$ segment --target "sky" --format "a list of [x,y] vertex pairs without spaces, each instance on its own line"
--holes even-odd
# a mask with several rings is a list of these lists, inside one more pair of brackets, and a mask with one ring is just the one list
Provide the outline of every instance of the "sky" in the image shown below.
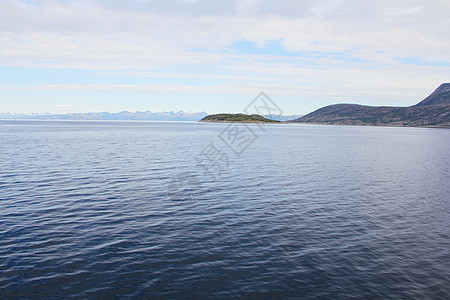
[[305,114],[323,106],[336,103],[355,103],[368,105],[409,106],[423,99],[442,83],[450,81],[450,0],[265,0],[47,0],[0,0],[0,112],[33,113],[48,113],[146,111],[241,112],[262,90],[287,114]]

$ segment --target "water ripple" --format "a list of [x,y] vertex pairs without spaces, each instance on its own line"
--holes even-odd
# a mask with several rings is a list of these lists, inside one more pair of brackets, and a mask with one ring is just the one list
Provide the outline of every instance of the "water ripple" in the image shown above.
[[[0,207],[0,299],[71,298],[335,298],[446,299],[450,297],[449,233],[450,199],[449,131],[406,128],[372,128],[329,126],[268,126],[266,132],[239,157],[235,157],[227,170],[216,181],[209,178],[197,165],[195,158],[223,129],[222,125],[170,123],[45,122],[0,121]],[[185,172],[201,181],[195,200],[181,197],[191,189],[185,189],[175,198],[169,198],[167,189],[173,176]]]

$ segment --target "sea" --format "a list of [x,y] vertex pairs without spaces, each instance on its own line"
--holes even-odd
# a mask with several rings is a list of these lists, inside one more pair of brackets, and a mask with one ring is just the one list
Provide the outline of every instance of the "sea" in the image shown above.
[[0,299],[350,299],[450,299],[450,130],[434,128],[367,127],[290,124],[230,124],[183,122],[1,120],[0,125]]

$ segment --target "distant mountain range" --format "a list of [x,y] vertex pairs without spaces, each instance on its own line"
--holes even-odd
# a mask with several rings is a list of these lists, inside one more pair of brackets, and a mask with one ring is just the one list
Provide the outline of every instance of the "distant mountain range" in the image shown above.
[[[324,107],[317,110],[304,116],[293,115],[285,116],[276,116],[262,115],[267,119],[300,123],[348,125],[400,126],[404,126],[443,127],[450,128],[450,83],[442,83],[433,93],[417,104],[409,107],[381,107],[367,106],[355,104],[337,104]],[[209,115],[205,112],[185,112],[181,111],[175,112],[153,112],[149,111],[132,113],[127,111],[117,113],[110,113],[106,112],[94,113],[43,114],[28,114],[0,113],[0,119],[38,119],[71,120],[126,120],[171,121],[198,121]]]
[[261,115],[264,117],[270,120],[281,121],[288,121],[302,117],[302,115]]
[[[35,114],[0,113],[0,119],[37,119],[60,120],[131,120],[154,121],[199,121],[209,114],[205,112],[185,112],[181,111],[175,112],[172,111],[168,112],[152,112],[148,111],[131,113],[133,112],[124,111],[123,112],[115,113],[102,112],[98,113],[79,113],[57,114]],[[287,115],[285,116],[263,116],[269,119],[280,121],[286,121],[301,117],[298,115]]]
[[413,126],[436,127],[446,127],[450,128],[450,83],[444,83],[437,88],[434,92],[418,104],[408,107],[376,107],[353,104],[339,104],[327,106],[290,122],[305,123],[325,124],[348,125],[364,125],[387,126]]
[[103,112],[97,113],[79,113],[57,114],[26,114],[4,113],[0,113],[0,118],[7,119],[43,119],[56,120],[54,119],[63,120],[138,120],[161,121],[197,121],[208,115],[206,112],[185,112],[181,111],[175,112],[152,112],[148,111],[131,113],[132,112],[122,111],[124,112],[114,113]]

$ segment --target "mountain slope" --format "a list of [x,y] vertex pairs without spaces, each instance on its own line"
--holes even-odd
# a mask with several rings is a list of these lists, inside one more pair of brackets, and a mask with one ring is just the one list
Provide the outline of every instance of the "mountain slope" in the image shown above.
[[439,127],[450,127],[450,83],[444,83],[429,96],[416,105],[408,107],[376,107],[351,104],[337,104],[324,107],[290,122],[307,123],[349,125],[364,125],[387,126],[416,126]]
[[440,104],[450,104],[450,83],[444,83],[439,86],[435,91],[426,98],[417,104],[415,105],[418,106],[422,106]]

